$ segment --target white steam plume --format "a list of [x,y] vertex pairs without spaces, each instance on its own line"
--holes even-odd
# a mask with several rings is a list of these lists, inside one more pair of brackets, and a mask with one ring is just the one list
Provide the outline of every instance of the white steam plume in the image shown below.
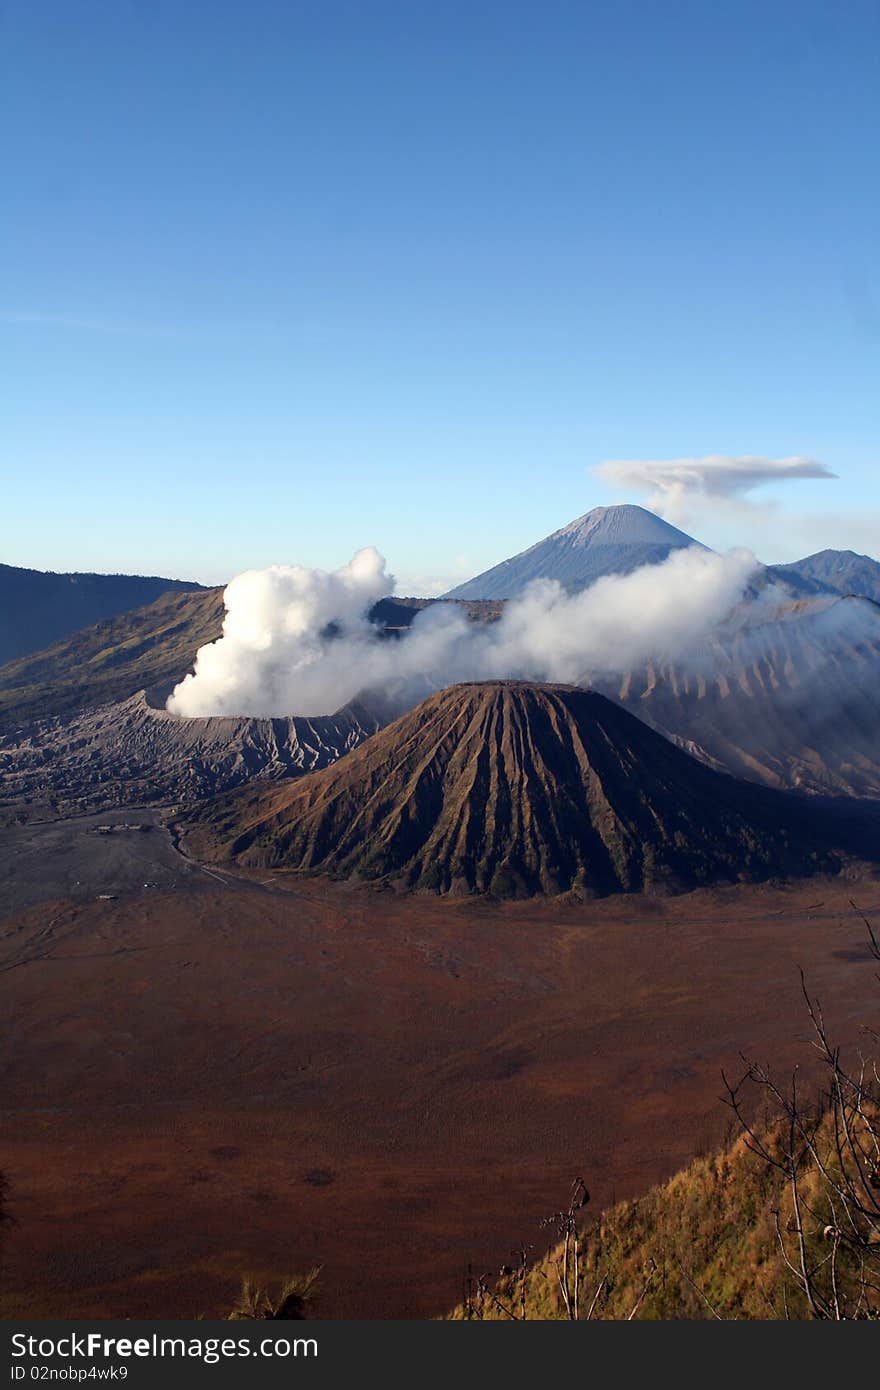
[[244,572],[233,579],[224,592],[225,615],[222,638],[198,649],[194,672],[176,687],[167,705],[171,712],[189,716],[237,714],[280,715],[291,711],[289,701],[300,686],[310,687],[318,675],[354,645],[368,644],[374,635],[366,616],[377,600],[394,590],[394,577],[387,573],[385,559],[371,546],[358,551],[348,565],[331,573],[301,566],[277,566]]
[[604,577],[579,594],[569,595],[555,581],[537,580],[491,624],[473,623],[456,604],[437,603],[419,613],[402,640],[384,638],[366,616],[375,602],[394,588],[383,558],[373,547],[358,552],[349,565],[332,573],[282,565],[237,576],[225,590],[226,615],[222,638],[198,650],[194,672],[175,688],[167,709],[181,716],[230,715],[273,716],[330,714],[363,690],[393,691],[401,703],[413,703],[429,691],[460,681],[504,677],[584,683],[599,675],[623,672],[651,658],[679,658],[698,646],[739,600],[758,564],[751,552],[739,550],[723,555],[697,548],[675,551],[661,564],[644,567],[628,575]]

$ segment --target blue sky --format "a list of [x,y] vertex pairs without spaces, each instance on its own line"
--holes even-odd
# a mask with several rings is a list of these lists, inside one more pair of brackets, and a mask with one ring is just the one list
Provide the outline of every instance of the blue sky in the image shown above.
[[729,3],[404,0],[211,0],[0,0],[0,451],[3,561],[40,567],[159,572],[218,581],[248,566],[297,561],[336,567],[359,545],[379,545],[408,588],[436,588],[484,568],[589,509],[624,497],[590,471],[607,460],[805,455],[839,476],[763,487],[742,502],[698,508],[693,527],[710,544],[748,543],[769,561],[832,545],[880,552],[880,98],[880,7],[872,0]]

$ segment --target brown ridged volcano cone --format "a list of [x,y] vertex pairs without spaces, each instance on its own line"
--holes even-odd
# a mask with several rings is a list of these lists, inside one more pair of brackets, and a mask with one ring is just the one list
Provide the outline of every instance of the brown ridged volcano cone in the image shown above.
[[506,681],[457,685],[435,694],[333,766],[295,782],[243,789],[212,804],[186,827],[191,852],[212,859],[232,858],[243,864],[391,881],[410,888],[516,896],[577,890],[598,894],[663,886],[683,888],[707,883],[833,869],[836,861],[822,847],[814,814],[786,795],[742,783],[706,768],[608,699],[580,688]]

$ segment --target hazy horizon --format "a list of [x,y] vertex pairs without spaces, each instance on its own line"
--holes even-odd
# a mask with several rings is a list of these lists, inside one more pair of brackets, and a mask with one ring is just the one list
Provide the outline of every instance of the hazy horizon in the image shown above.
[[[111,570],[87,569],[83,566],[74,566],[69,569],[22,564],[19,568],[35,570],[39,572],[92,574],[110,576],[123,573],[140,577],[161,577],[187,582],[194,582],[210,587],[223,587],[235,578],[234,574],[219,575],[190,572],[162,575],[156,570]],[[425,597],[439,597],[442,591],[441,586],[447,587],[445,581],[449,580],[448,587],[473,577],[473,573],[462,573],[456,576],[446,576],[432,585],[432,592],[418,591],[413,587],[407,574],[395,574],[395,582],[391,592],[400,596]],[[318,562],[315,568],[330,571],[335,570],[345,557],[336,553],[331,537],[327,540],[327,558],[324,563]],[[847,550],[880,561],[880,552],[860,551],[854,546],[830,546],[818,545],[809,555],[827,549]],[[761,562],[769,565],[786,563],[790,560],[807,558],[808,552],[799,550],[796,554],[786,555],[785,560],[757,557]],[[498,562],[511,558],[512,552],[500,553],[474,574],[480,573]],[[694,535],[683,526],[676,527],[702,544],[707,544],[700,535]],[[274,564],[287,562],[267,560],[266,564],[249,567],[261,571]],[[573,517],[553,530],[560,530],[580,518]],[[545,538],[536,536],[523,549]],[[652,515],[661,516],[659,511],[645,507]],[[10,564],[8,560],[0,556],[0,564]],[[607,507],[617,504],[599,504]],[[671,525],[677,524],[669,518]]]

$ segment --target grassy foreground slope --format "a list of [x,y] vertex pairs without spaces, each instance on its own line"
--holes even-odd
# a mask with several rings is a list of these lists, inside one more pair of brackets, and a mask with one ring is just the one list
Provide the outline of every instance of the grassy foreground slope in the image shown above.
[[[638,1200],[619,1203],[591,1224],[586,1218],[579,1226],[579,1317],[605,1320],[658,1319],[797,1319],[811,1316],[804,1290],[786,1266],[780,1235],[788,1258],[797,1266],[797,1231],[791,1186],[784,1172],[756,1154],[745,1136],[720,1152],[698,1160]],[[455,1309],[451,1318],[507,1319],[511,1316],[538,1319],[568,1319],[560,1277],[564,1272],[564,1245],[553,1244],[544,1258],[527,1268],[506,1270],[499,1281],[472,1279],[466,1302]],[[816,1270],[816,1287],[831,1297],[832,1213],[826,1184],[818,1167],[807,1158],[799,1169],[798,1190],[808,1267]],[[841,1298],[853,1310],[857,1296],[855,1263],[843,1243],[838,1248],[835,1275]],[[820,1154],[835,1167],[836,1141],[832,1119],[826,1114],[816,1134]],[[870,1275],[875,1286],[859,1316],[880,1317],[880,1247]],[[784,1162],[788,1126],[781,1122],[763,1138],[770,1153]],[[568,1288],[573,1303],[573,1244],[569,1245]],[[869,1131],[863,1130],[863,1139],[876,1138],[876,1114]]]

